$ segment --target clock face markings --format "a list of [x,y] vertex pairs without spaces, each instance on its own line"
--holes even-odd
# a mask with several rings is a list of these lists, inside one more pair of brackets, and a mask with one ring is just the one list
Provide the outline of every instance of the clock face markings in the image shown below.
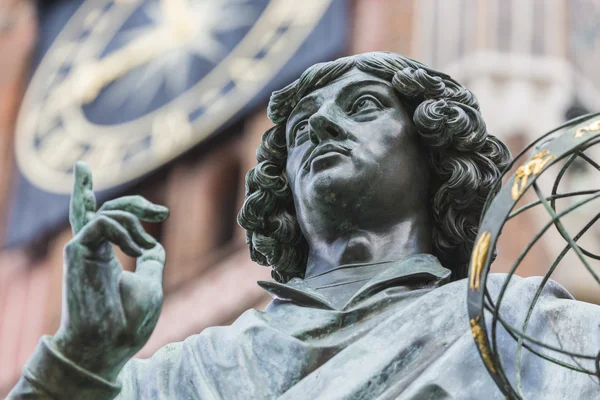
[[88,147],[80,159],[90,165],[94,165],[98,166],[100,171],[105,171],[108,169],[114,173],[113,169],[118,169],[122,165],[122,161],[125,157],[128,151],[128,146],[116,138],[111,138],[96,142],[95,144]]
[[[291,26],[299,26],[312,25],[315,17],[319,11],[317,7],[312,7],[302,7],[296,10],[294,17],[290,21]],[[308,0],[309,3],[314,3],[320,0]],[[293,4],[294,0],[288,0]],[[290,8],[294,6],[290,6]]]
[[94,27],[94,26],[98,21],[102,13],[101,9],[96,8],[88,12],[83,21],[83,27],[90,29]]
[[38,152],[42,161],[47,167],[63,171],[67,171],[71,169],[76,161],[79,159],[83,151],[83,147],[68,136],[61,123],[52,128],[40,141]]
[[232,61],[230,67],[230,72],[232,79],[241,84],[247,81],[254,82],[261,82],[267,75],[268,71],[263,60],[249,57],[245,57],[241,58],[238,58]]
[[292,19],[295,14],[299,12],[298,7],[295,6],[295,0],[280,0],[278,6],[278,7],[272,9],[270,14],[268,16],[268,22],[274,25],[285,24],[291,19]]
[[185,149],[185,146],[193,134],[193,129],[186,114],[178,109],[174,109],[160,114],[154,119],[152,126],[151,141],[152,148],[156,155],[161,158],[171,157],[182,149]]
[[55,65],[59,66],[65,62],[71,56],[74,51],[79,45],[75,42],[71,41],[65,41],[59,44],[56,48],[49,56],[50,61]]
[[42,102],[38,108],[38,112],[34,115],[29,115],[31,123],[33,123],[33,127],[35,131],[35,136],[38,140],[42,140],[47,137],[49,137],[58,125],[64,130],[64,125],[62,120],[58,114],[51,107],[47,107],[52,99],[48,101]]
[[130,5],[138,3],[142,1],[143,0],[114,0],[114,3],[118,5]]
[[[171,160],[208,136],[239,111],[279,70],[294,53],[328,7],[331,0],[287,0],[265,1],[189,0],[133,1],[85,0],[46,53],[33,78],[24,100],[17,128],[16,151],[20,170],[35,185],[51,192],[68,193],[72,185],[72,156],[88,161],[95,173],[95,187],[100,190],[134,179]],[[61,154],[61,160],[51,160]],[[302,24],[295,20],[301,16]]]
[[220,94],[220,88],[214,87],[205,91],[201,94],[198,96],[198,100],[199,104],[207,106],[214,102]]
[[108,28],[110,24],[110,20],[109,19],[105,17],[106,18],[101,18],[96,24],[94,28],[95,33],[100,34]]
[[[42,108],[43,110],[42,106],[39,102],[30,107],[29,111],[26,118],[22,121],[23,128],[30,132],[34,132],[41,118]],[[34,135],[34,143],[36,139]]]

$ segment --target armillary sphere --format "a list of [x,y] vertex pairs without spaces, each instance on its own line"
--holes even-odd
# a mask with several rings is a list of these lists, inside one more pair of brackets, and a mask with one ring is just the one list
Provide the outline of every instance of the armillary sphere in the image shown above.
[[[588,171],[600,173],[600,166],[592,154],[600,152],[600,125],[600,113],[583,116],[570,121],[538,138],[518,154],[496,182],[496,188],[487,199],[470,263],[468,287],[468,310],[470,325],[477,348],[488,371],[502,392],[510,399],[527,399],[524,375],[534,376],[536,368],[546,368],[546,363],[551,363],[550,368],[565,368],[587,375],[600,385],[600,349],[589,349],[587,354],[562,344],[560,340],[539,340],[539,334],[553,328],[539,323],[533,329],[531,321],[545,287],[551,284],[550,277],[565,265],[564,261],[569,259],[566,269],[578,267],[581,274],[587,274],[586,281],[600,289],[600,254],[585,240],[586,234],[596,235],[592,242],[600,245],[600,223],[594,226],[600,218],[600,183],[594,187],[594,179],[586,180],[584,187],[566,191],[561,190],[572,168],[584,166]],[[498,289],[490,290],[489,274],[501,230],[506,231],[515,218],[529,212],[537,212],[535,229],[530,240],[522,241],[523,246]],[[523,309],[519,318],[515,318],[515,308],[503,307],[511,281],[516,281],[524,260],[537,243],[551,243],[550,248],[556,251],[556,256],[538,262],[548,269],[541,279],[537,280],[535,294],[520,305]],[[571,230],[564,220],[577,214],[580,222],[578,229]],[[591,211],[583,215],[581,210],[598,199]],[[599,320],[588,327],[597,330],[600,336]],[[554,235],[554,241],[544,242],[544,235]],[[540,222],[540,211],[547,220]]]

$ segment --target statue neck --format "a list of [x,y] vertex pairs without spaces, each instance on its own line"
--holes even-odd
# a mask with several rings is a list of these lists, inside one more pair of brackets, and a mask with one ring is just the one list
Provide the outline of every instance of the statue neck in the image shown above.
[[[347,264],[378,263],[390,261],[396,261],[420,253],[431,253],[431,225],[428,213],[423,210],[423,212],[414,214],[410,217],[394,224],[389,225],[381,229],[361,229],[357,227],[349,229],[328,240],[312,236],[309,240],[309,253],[305,278],[323,274]],[[377,273],[374,268],[373,274]]]

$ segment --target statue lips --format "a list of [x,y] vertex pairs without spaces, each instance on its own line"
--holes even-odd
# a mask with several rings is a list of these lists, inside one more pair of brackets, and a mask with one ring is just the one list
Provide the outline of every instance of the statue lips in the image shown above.
[[351,152],[351,149],[345,146],[338,144],[331,143],[327,143],[316,148],[311,154],[305,164],[305,169],[308,170],[311,166],[318,171],[328,167],[332,164],[330,159],[332,156],[347,155]]

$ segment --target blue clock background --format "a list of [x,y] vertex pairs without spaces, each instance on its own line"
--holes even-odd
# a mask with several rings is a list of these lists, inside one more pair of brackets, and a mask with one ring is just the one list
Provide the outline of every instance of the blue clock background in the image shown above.
[[[157,109],[182,94],[215,68],[251,29],[253,23],[260,15],[268,5],[269,0],[251,0],[242,10],[232,7],[232,12],[238,11],[248,13],[238,27],[215,32],[216,39],[222,48],[222,53],[210,60],[197,55],[190,57],[185,66],[185,71],[178,71],[175,75],[180,79],[185,81],[174,87],[165,80],[156,83],[151,80],[143,80],[140,75],[139,69],[129,72],[121,79],[108,85],[92,103],[83,106],[84,112],[89,121],[102,125],[116,124],[126,122]],[[139,7],[127,20],[121,27],[121,32],[134,32],[152,23],[151,17],[144,7]],[[123,96],[115,95],[123,81],[129,81],[134,90],[144,90],[149,85],[156,86],[155,90],[146,91],[147,98],[129,101]],[[102,52],[103,57],[122,47],[124,41],[117,35]],[[157,10],[156,3],[148,2],[153,4]]]
[[[212,132],[207,139],[189,150],[201,157],[203,152],[221,136],[234,131],[233,126],[258,107],[264,107],[270,93],[295,79],[307,67],[317,62],[335,58],[346,50],[348,31],[348,2],[344,0],[334,0],[307,38],[277,74],[261,84],[262,88],[241,110]],[[13,197],[9,215],[5,246],[10,247],[24,245],[53,234],[68,222],[68,210],[69,196],[45,192],[19,173],[13,179]],[[208,60],[201,57],[193,57],[187,66],[188,73],[183,84],[173,90],[164,81],[142,105],[132,97],[120,99],[121,103],[107,100],[116,97],[111,93],[120,82],[116,81],[108,85],[93,102],[82,107],[88,121],[101,125],[109,125],[130,121],[163,105],[192,86],[218,65],[218,60]],[[32,74],[69,19],[84,1],[78,0],[67,1],[39,2],[39,39],[33,65]],[[249,4],[256,14],[247,16],[252,19],[249,23],[217,34],[217,39],[226,52],[218,57],[223,58],[247,33],[267,5],[268,0],[250,0]],[[128,189],[144,181],[155,172],[121,185],[96,193],[99,202],[127,193]],[[121,30],[130,30],[148,23],[148,15],[141,7],[126,21]],[[103,50],[108,54],[124,44],[116,38]],[[133,82],[141,78],[134,69],[121,78]],[[168,164],[159,168],[168,168]]]

